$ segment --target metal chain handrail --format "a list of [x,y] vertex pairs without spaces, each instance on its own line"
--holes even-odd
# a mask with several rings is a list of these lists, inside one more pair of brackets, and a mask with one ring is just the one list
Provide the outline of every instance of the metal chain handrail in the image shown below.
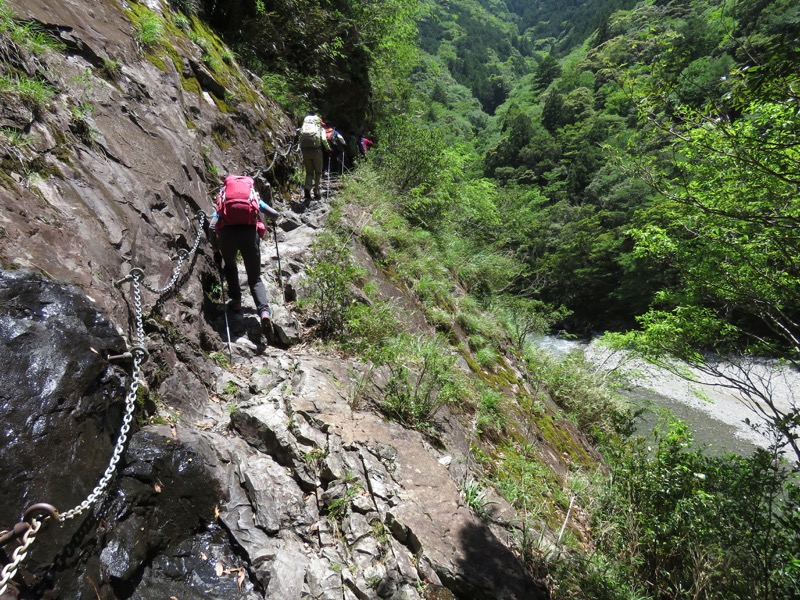
[[146,356],[144,348],[144,334],[140,284],[143,278],[143,271],[135,268],[131,275],[134,300],[134,314],[136,326],[137,344],[132,350],[133,360],[133,367],[131,384],[126,399],[126,407],[118,439],[109,463],[102,477],[91,493],[77,506],[61,514],[58,519],[62,522],[79,515],[89,508],[104,492],[112,477],[123,452],[132,419],[139,383],[140,367]]
[[124,448],[131,422],[139,384],[140,367],[147,357],[147,352],[144,346],[144,333],[143,316],[140,285],[153,293],[162,294],[173,288],[179,279],[185,260],[194,254],[198,249],[205,219],[204,211],[199,211],[197,216],[200,221],[194,243],[190,250],[181,249],[178,253],[178,262],[168,285],[160,289],[147,285],[144,281],[144,271],[140,268],[134,268],[124,280],[131,279],[134,297],[133,301],[137,343],[131,351],[134,360],[131,385],[126,398],[126,408],[119,437],[107,469],[95,488],[86,499],[74,508],[62,513],[59,518],[62,522],[77,516],[88,509],[105,490],[113,475]]
[[[292,140],[283,150],[275,150],[275,152],[272,156],[272,160],[267,167],[255,167],[252,172],[252,177],[255,178],[261,177],[265,173],[269,173],[275,165],[275,163],[278,159],[278,157],[285,158],[293,152],[300,152],[300,144]],[[209,190],[209,194],[213,195],[219,190],[223,188],[215,184]]]
[[0,597],[6,592],[8,582],[15,576],[19,566],[26,557],[28,550],[33,543],[38,532],[43,522],[36,519],[32,519],[31,526],[22,536],[22,544],[15,549],[12,554],[11,562],[4,566],[0,574]]
[[[170,281],[167,286],[159,289],[145,284],[143,268],[133,268],[127,277],[116,283],[118,284],[128,280],[132,281],[134,316],[137,344],[131,349],[133,364],[130,387],[126,397],[122,426],[110,461],[102,477],[91,493],[79,505],[59,515],[53,508],[52,515],[62,523],[83,513],[105,492],[112,478],[124,450],[133,416],[140,381],[141,365],[146,361],[148,354],[144,346],[145,337],[140,286],[160,295],[173,288],[177,283],[185,261],[195,253],[199,247],[206,216],[203,211],[198,211],[199,226],[193,245],[189,251],[182,249],[178,252],[177,263]],[[22,543],[13,551],[11,562],[4,566],[0,574],[0,595],[5,593],[9,581],[15,576],[21,562],[26,558],[28,550],[35,540],[43,522],[35,518],[30,518],[28,527],[22,535]]]
[[270,171],[273,167],[278,157],[286,158],[292,151],[299,151],[300,147],[298,146],[300,145],[293,142],[287,146],[283,152],[276,149],[269,167],[256,169],[255,176],[259,176],[265,173]]
[[153,293],[160,295],[165,293],[174,288],[177,283],[185,261],[189,257],[194,254],[199,246],[202,231],[205,220],[205,213],[202,211],[198,211],[199,224],[195,240],[192,248],[188,251],[184,249],[180,249],[177,254],[177,263],[173,270],[172,276],[167,285],[161,288],[156,288],[148,284],[142,279],[141,284],[143,287]]

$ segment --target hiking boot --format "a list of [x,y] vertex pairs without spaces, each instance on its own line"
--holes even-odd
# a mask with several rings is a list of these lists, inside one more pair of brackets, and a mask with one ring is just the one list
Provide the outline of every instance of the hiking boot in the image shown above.
[[306,206],[310,203],[312,199],[311,194],[311,190],[309,189],[304,189],[304,199]]
[[271,319],[271,315],[269,309],[263,309],[260,314],[260,320],[262,331],[267,338],[271,340],[273,333],[273,327]]
[[241,302],[232,300],[228,302],[228,306],[232,311],[237,313],[242,311],[242,307]]

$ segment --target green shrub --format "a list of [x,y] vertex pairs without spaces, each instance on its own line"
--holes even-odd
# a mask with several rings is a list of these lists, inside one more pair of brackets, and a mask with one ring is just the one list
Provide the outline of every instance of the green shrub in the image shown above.
[[333,232],[327,231],[317,237],[311,248],[307,271],[309,294],[308,305],[315,314],[319,323],[318,331],[321,336],[326,337],[342,333],[349,309],[354,299],[353,286],[357,279],[362,273],[361,269],[354,265],[351,259],[348,240]]
[[450,285],[446,281],[439,279],[427,274],[423,274],[413,285],[413,290],[422,302],[425,307],[439,307],[451,311],[455,309],[455,304]]
[[800,543],[800,515],[797,510],[800,491],[787,465],[773,454],[758,449],[752,457],[735,456],[713,457],[692,448],[692,438],[687,425],[667,415],[649,439],[638,438],[619,446],[611,456],[613,474],[596,515],[595,528],[600,549],[623,564],[630,565],[630,579],[663,598],[698,597],[723,600],[765,599],[786,600],[795,598],[800,570],[797,553]]
[[445,157],[445,140],[441,133],[433,129],[423,129],[406,117],[397,117],[384,124],[381,134],[381,142],[373,152],[374,160],[386,182],[401,195],[414,191],[414,195],[405,201],[404,214],[413,224],[428,223],[432,225],[442,209],[441,202],[424,194],[436,186]]
[[395,315],[393,306],[388,303],[377,303],[372,305],[362,304],[353,304],[346,310],[343,343],[348,347],[369,358],[379,355],[384,345],[401,332],[401,326]]
[[495,302],[495,310],[499,315],[507,332],[518,351],[523,352],[529,344],[528,339],[531,335],[547,333],[553,324],[569,315],[569,311],[562,306],[557,309],[550,305],[540,301],[516,296],[504,296]]
[[490,369],[496,365],[497,365],[500,360],[500,355],[497,350],[487,345],[481,348],[476,352],[475,357],[476,361],[485,369]]
[[541,353],[527,353],[528,370],[535,373],[545,384],[552,398],[578,426],[581,430],[595,441],[599,441],[611,436],[630,433],[632,424],[632,415],[629,407],[619,394],[615,392],[609,375],[592,367],[580,352],[574,352],[563,359],[556,359]]
[[422,430],[432,430],[434,425],[433,419],[440,408],[445,404],[458,398],[462,389],[454,371],[455,357],[449,353],[446,345],[439,339],[426,339],[422,337],[398,336],[385,347],[379,362],[388,368],[390,374],[382,409],[391,417],[408,426]]
[[504,497],[518,509],[535,514],[541,513],[546,510],[543,500],[549,493],[550,482],[554,477],[552,471],[539,458],[537,449],[528,445],[523,445],[519,447],[509,444],[505,444],[498,449],[503,458],[495,468],[495,472],[493,478],[497,483]]
[[478,410],[475,425],[475,429],[479,436],[493,433],[499,434],[504,430],[507,418],[503,408],[504,395],[498,392],[490,389],[485,389],[480,395],[478,402]]
[[468,295],[460,298],[459,302],[457,320],[466,333],[477,336],[481,336],[489,340],[499,341],[503,337],[501,328],[493,315],[483,309],[474,297]]

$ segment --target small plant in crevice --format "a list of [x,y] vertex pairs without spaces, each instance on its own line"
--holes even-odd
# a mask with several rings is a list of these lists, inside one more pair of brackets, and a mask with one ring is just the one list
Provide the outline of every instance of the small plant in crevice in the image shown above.
[[33,54],[38,56],[49,50],[61,51],[65,48],[65,44],[55,36],[44,30],[36,23],[18,21],[14,18],[12,10],[7,0],[0,0],[0,34],[7,37],[20,46],[27,49]]
[[139,45],[144,49],[148,49],[160,44],[163,39],[164,33],[164,29],[163,24],[159,16],[147,9],[146,9],[139,14],[134,27],[134,37]]
[[241,386],[232,380],[229,380],[225,385],[222,390],[223,394],[227,394],[232,395],[238,393],[241,388]]
[[82,101],[77,104],[70,107],[71,121],[69,125],[70,131],[80,140],[91,147],[95,145],[99,133],[91,124],[90,118],[94,110],[94,106],[88,102]]
[[4,150],[15,159],[23,169],[27,166],[26,151],[32,144],[32,140],[31,136],[15,129],[11,128],[0,128],[0,149]]
[[340,523],[346,514],[352,500],[362,489],[355,481],[348,481],[347,476],[343,481],[345,486],[345,490],[343,495],[332,499],[327,506],[327,515],[330,520]]
[[56,91],[50,84],[45,81],[22,74],[14,74],[16,75],[0,76],[0,91],[13,93],[19,96],[20,100],[26,105],[35,110],[40,110],[49,104],[56,95]]
[[488,518],[487,506],[489,502],[486,498],[486,489],[476,480],[469,476],[464,482],[462,492],[466,505],[480,518],[484,520]]
[[119,60],[104,57],[102,60],[101,73],[110,80],[113,81],[119,77],[121,73],[121,64]]
[[379,519],[374,519],[371,523],[371,534],[372,538],[381,543],[387,543],[389,540],[389,534],[388,530],[383,522]]
[[211,353],[207,356],[220,367],[226,369],[230,367],[230,363],[228,357],[225,353],[216,351]]
[[205,167],[210,179],[215,180],[219,178],[220,171],[216,164],[215,165],[210,156],[211,149],[207,146],[201,146],[201,156]]
[[310,450],[302,455],[304,460],[308,465],[312,466],[315,470],[319,468],[322,462],[327,455],[327,450],[319,447],[315,447]]

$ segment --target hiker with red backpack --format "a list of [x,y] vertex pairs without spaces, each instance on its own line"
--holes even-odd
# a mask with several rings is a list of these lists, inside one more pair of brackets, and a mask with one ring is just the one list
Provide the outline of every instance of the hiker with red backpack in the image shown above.
[[323,167],[323,150],[330,152],[330,147],[323,128],[324,125],[320,117],[313,113],[305,117],[299,132],[299,144],[301,151],[305,170],[304,193],[304,202],[306,206],[310,205],[312,184],[315,199],[319,200],[321,196],[320,186]]
[[374,142],[365,136],[360,134],[358,137],[358,147],[359,153],[363,159],[365,158],[369,149],[374,146]]
[[324,124],[323,128],[329,145],[329,151],[325,153],[324,159],[325,163],[324,167],[326,172],[330,175],[333,166],[334,172],[343,172],[344,162],[344,152],[346,145],[345,139],[339,131],[329,121]]
[[262,200],[255,187],[253,177],[236,175],[227,175],[215,200],[215,210],[209,222],[209,235],[215,263],[223,273],[227,283],[229,300],[228,307],[235,312],[240,312],[242,308],[241,301],[242,295],[236,262],[237,252],[241,254],[246,271],[248,284],[260,318],[262,329],[268,338],[272,335],[271,313],[267,299],[266,288],[261,278],[261,266],[260,241],[267,227],[259,216],[262,212],[274,223],[280,214]]

